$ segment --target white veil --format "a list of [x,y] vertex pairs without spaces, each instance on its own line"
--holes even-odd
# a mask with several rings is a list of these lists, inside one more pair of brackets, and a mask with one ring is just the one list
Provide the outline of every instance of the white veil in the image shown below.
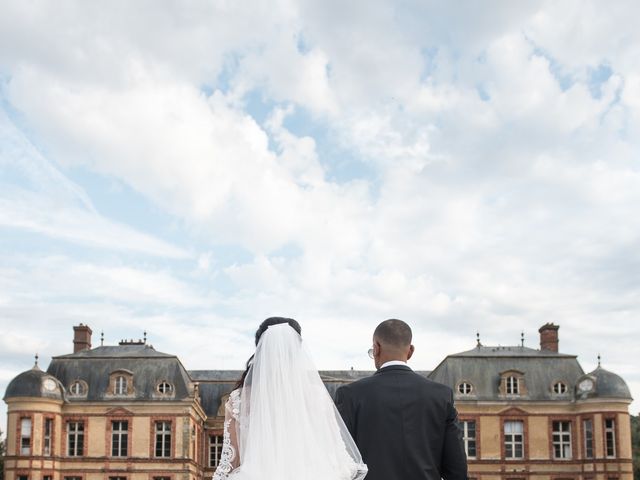
[[360,480],[368,473],[360,454],[302,342],[300,336],[288,323],[268,327],[258,343],[253,362],[242,388],[238,434],[240,455],[240,466],[234,479],[251,480]]

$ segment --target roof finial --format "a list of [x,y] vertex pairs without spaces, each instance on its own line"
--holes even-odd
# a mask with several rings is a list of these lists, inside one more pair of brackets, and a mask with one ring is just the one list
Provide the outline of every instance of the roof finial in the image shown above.
[[101,346],[104,346],[104,331],[101,331]]
[[598,367],[601,367],[601,356],[599,352],[597,357],[598,361]]
[[144,342],[146,345],[147,337],[147,332],[146,330],[142,333],[144,333]]
[[483,346],[482,345],[480,339],[480,333],[478,332],[476,333],[477,341],[477,347]]
[[525,335],[523,330],[521,333],[521,347],[524,347]]
[[37,352],[35,355],[35,361],[34,368],[39,366],[38,365],[39,356]]

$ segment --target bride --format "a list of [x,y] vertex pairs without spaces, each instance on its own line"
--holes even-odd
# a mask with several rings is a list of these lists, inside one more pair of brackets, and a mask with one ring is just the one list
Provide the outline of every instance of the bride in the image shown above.
[[247,368],[226,403],[223,447],[220,463],[212,480],[362,480],[368,471],[355,445],[303,344],[300,325],[293,319],[271,317],[262,323],[256,333],[256,351],[247,363]]

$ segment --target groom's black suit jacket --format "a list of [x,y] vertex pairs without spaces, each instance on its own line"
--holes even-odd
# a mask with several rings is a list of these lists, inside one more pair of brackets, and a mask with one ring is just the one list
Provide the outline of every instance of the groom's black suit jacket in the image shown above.
[[461,430],[457,420],[457,412],[454,406],[452,390],[446,386],[429,380],[414,372],[408,366],[387,366],[371,376],[341,387],[336,392],[336,404],[369,469],[367,480],[467,480],[467,467]]

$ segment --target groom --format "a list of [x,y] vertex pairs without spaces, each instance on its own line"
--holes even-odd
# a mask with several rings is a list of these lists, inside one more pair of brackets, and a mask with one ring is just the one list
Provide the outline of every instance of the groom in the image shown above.
[[341,387],[336,391],[336,404],[369,469],[367,480],[467,480],[466,458],[452,392],[449,387],[429,380],[414,372],[407,364],[414,351],[411,328],[401,320],[392,319],[382,322],[376,329],[373,336],[373,347],[370,353],[378,370],[374,375]]

